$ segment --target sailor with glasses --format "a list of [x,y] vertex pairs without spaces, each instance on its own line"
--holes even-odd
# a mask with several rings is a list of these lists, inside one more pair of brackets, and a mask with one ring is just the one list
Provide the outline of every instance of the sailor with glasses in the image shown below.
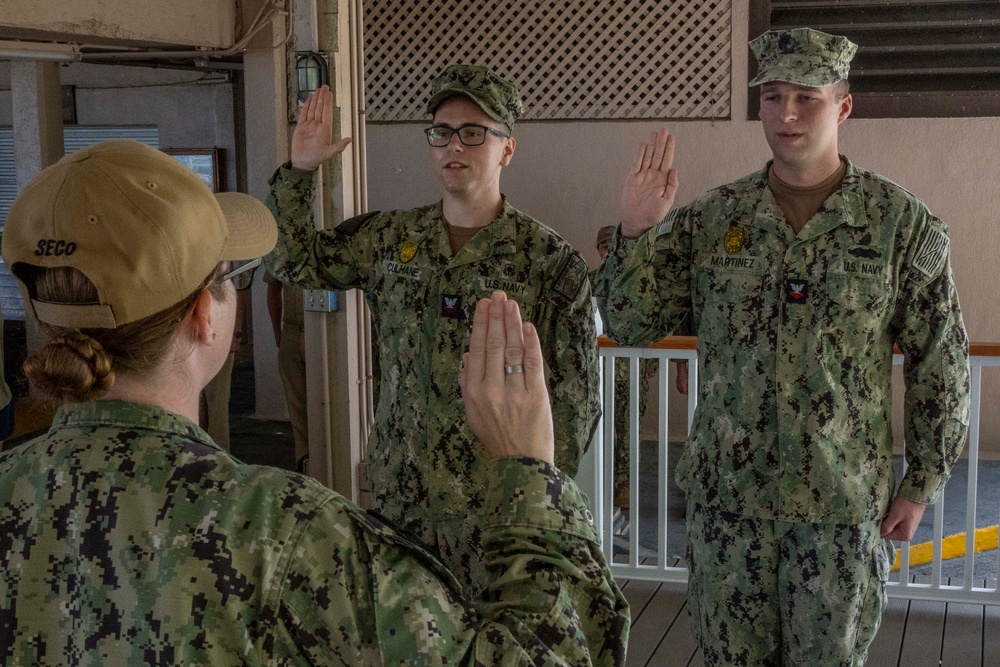
[[333,94],[323,87],[306,102],[292,140],[292,161],[276,170],[268,202],[280,225],[278,247],[265,259],[269,272],[283,282],[313,289],[364,289],[375,326],[378,398],[367,464],[375,509],[434,548],[472,596],[482,588],[485,577],[481,541],[488,470],[481,446],[468,428],[457,381],[469,338],[472,310],[479,299],[499,289],[519,304],[523,316],[537,327],[547,368],[555,428],[556,465],[572,476],[594,430],[600,412],[595,334],[587,267],[581,255],[556,233],[513,207],[500,192],[500,174],[514,156],[513,123],[523,110],[516,86],[485,67],[455,65],[434,80],[428,106],[433,123],[425,132],[430,149],[431,167],[443,190],[440,202],[410,210],[370,213],[350,219],[330,231],[317,231],[313,225],[314,169],[345,149],[350,138],[331,141]]

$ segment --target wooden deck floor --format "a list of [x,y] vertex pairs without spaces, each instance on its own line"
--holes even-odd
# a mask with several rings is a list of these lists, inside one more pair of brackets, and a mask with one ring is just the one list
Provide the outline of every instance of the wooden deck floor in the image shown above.
[[[867,665],[873,667],[996,667],[1000,664],[1000,607],[977,605],[891,599],[878,634],[870,649]],[[686,585],[631,580],[621,582],[621,587],[632,608],[632,627],[626,663],[628,667],[702,667],[704,662],[691,633],[686,603]]]

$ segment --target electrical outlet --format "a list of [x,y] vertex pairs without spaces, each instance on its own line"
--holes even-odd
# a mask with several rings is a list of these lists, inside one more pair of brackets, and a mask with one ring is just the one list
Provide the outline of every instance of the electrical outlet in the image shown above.
[[304,308],[306,311],[319,312],[333,312],[337,311],[339,306],[338,293],[333,291],[319,290],[305,290]]

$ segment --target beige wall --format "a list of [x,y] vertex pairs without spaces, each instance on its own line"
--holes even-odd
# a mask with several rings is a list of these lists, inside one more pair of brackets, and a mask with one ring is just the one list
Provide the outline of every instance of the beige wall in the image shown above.
[[[884,174],[921,197],[951,228],[952,260],[970,336],[973,341],[1000,341],[1000,314],[995,306],[997,256],[1000,237],[1000,118],[965,119],[847,120],[841,131],[841,151],[861,166]],[[513,164],[505,170],[501,188],[514,205],[557,230],[596,266],[597,257],[593,242],[599,226],[618,223],[620,186],[638,143],[661,123],[637,122],[524,122],[514,128],[518,144]],[[677,138],[676,164],[681,182],[678,203],[687,203],[704,191],[762,167],[769,156],[758,121],[746,121],[747,88],[735,84],[732,102],[734,116],[731,120],[666,122]],[[368,145],[370,201],[372,210],[414,206],[440,198],[427,166],[428,150],[420,129],[426,124],[369,125]],[[988,368],[984,373],[982,443],[1000,457],[1000,374]],[[733,55],[734,81],[746,80],[746,0],[734,0]]]
[[82,41],[89,44],[176,45],[227,47],[233,45],[235,0],[173,0],[169,2],[117,2],[102,0],[2,0],[0,15],[0,39],[14,37],[43,40]]

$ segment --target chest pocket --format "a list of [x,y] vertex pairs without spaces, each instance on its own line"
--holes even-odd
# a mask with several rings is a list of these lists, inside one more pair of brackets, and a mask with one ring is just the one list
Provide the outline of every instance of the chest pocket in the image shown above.
[[411,265],[396,261],[384,260],[381,265],[377,294],[378,302],[391,308],[395,311],[416,311],[420,313],[426,308],[434,276],[432,270],[427,266]]
[[877,274],[867,275],[851,273],[830,272],[827,277],[827,294],[829,299],[847,311],[858,312],[863,311],[872,314],[882,313],[888,305],[890,292],[890,286],[883,267]]
[[500,290],[505,292],[509,298],[517,302],[520,310],[522,320],[526,322],[533,320],[537,308],[539,295],[538,286],[515,280],[493,277],[478,276],[470,281],[471,293],[470,310],[474,310],[475,304],[481,299],[490,297],[494,291]]
[[709,266],[704,266],[701,271],[697,283],[698,292],[706,303],[730,303],[735,304],[752,301],[759,297],[763,288],[764,271],[755,268],[721,268]]
[[749,347],[755,344],[767,317],[765,313],[765,286],[766,274],[755,266],[751,268],[708,266],[703,265],[696,281],[698,294],[695,303],[695,322],[698,332],[711,331],[735,347]]

